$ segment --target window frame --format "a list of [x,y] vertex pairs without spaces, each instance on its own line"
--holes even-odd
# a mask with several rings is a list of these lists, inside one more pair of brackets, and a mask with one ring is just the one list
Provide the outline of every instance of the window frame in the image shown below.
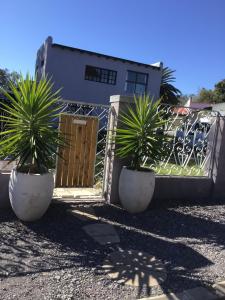
[[[90,81],[107,84],[112,85],[116,85],[117,77],[117,71],[109,69],[99,67],[88,65],[86,65],[85,68],[84,79]],[[98,76],[94,76],[86,75],[87,69],[88,67],[92,68],[98,71],[99,73],[99,80],[93,78],[97,77]]]
[[[138,93],[136,90],[136,85],[140,85],[145,86],[145,90],[144,92],[145,94],[147,90],[148,82],[149,74],[147,73],[130,70],[127,70],[127,75],[125,83],[125,90],[127,93],[131,93],[129,92],[128,92],[126,87],[127,83],[131,83],[135,85],[134,92],[132,93],[137,94],[135,93],[140,94],[144,94],[142,93]],[[141,74],[146,76],[146,82],[145,84],[141,82],[137,82],[138,74]],[[135,81],[131,80],[128,80],[128,76],[129,72],[135,73]]]

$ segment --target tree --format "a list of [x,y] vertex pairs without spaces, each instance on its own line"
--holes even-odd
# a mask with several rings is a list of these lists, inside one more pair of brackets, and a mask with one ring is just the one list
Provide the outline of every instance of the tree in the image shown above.
[[0,88],[1,88],[5,89],[9,91],[10,90],[9,85],[10,81],[11,82],[14,84],[16,84],[16,80],[21,76],[16,72],[15,71],[11,72],[7,69],[1,69],[0,67]]
[[208,90],[204,88],[202,88],[198,93],[197,98],[197,102],[212,103],[216,102],[215,101],[215,98],[214,91],[209,89],[210,90]]
[[225,102],[225,79],[222,80],[216,84],[215,85],[214,93],[216,102],[221,103],[221,102]]
[[225,102],[225,79],[224,79],[217,83],[216,83],[213,90],[202,88],[198,93],[197,98],[197,102],[214,103],[218,103]]
[[168,68],[169,67],[164,67],[163,70],[160,88],[160,95],[162,103],[171,104],[175,105],[179,103],[179,98],[181,95],[181,91],[174,86],[173,83],[175,80],[174,73],[175,71]]

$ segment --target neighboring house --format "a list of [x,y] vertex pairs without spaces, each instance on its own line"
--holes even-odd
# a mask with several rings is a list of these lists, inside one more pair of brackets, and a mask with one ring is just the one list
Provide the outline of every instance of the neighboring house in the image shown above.
[[36,68],[36,72],[39,79],[43,74],[51,76],[53,81],[55,89],[62,88],[61,95],[64,99],[78,101],[82,101],[92,103],[108,104],[111,95],[126,95],[141,94],[145,93],[150,95],[157,99],[159,95],[163,64],[157,63],[152,65],[136,62],[107,55],[79,49],[53,43],[52,37],[48,37],[37,53]]

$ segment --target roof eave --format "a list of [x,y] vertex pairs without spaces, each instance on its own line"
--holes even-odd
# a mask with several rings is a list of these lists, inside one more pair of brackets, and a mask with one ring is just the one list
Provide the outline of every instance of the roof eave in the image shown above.
[[153,69],[158,70],[160,71],[161,69],[160,67],[142,63],[125,59],[112,56],[103,54],[90,51],[77,48],[72,47],[59,44],[53,42],[52,47],[58,47],[62,49],[73,51],[77,51],[78,52],[87,54],[92,55],[98,56],[99,57],[103,57],[107,59],[110,59],[116,61],[121,61],[125,63],[128,63]]

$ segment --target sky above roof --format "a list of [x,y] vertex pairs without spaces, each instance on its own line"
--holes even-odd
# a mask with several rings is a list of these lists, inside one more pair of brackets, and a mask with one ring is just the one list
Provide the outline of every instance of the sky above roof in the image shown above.
[[161,61],[167,66],[176,71],[176,86],[185,94],[197,93],[200,88],[213,88],[215,83],[225,78],[225,0],[108,0],[40,0],[36,1],[20,0],[8,1],[0,0],[1,15],[0,38],[0,68],[7,68],[11,71],[20,71],[24,74],[27,72],[34,73],[34,69],[37,49],[50,34],[53,38],[53,42],[92,51],[150,64]]

